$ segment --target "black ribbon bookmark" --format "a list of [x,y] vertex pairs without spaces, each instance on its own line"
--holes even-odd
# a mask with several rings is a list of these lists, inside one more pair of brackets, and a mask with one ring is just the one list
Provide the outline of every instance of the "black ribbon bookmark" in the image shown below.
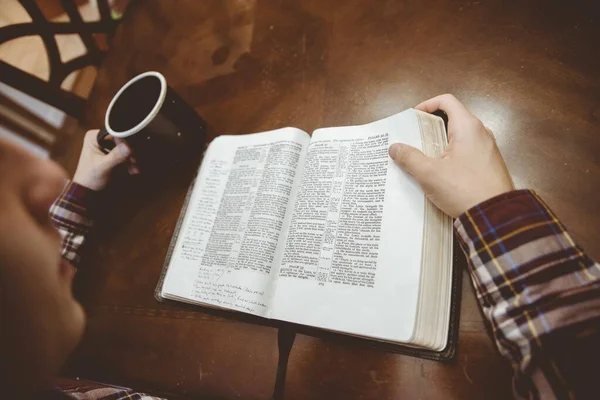
[[284,397],[285,384],[288,364],[289,357],[296,335],[296,331],[291,327],[284,326],[278,329],[278,347],[279,355],[276,379],[273,395],[273,400],[282,400]]

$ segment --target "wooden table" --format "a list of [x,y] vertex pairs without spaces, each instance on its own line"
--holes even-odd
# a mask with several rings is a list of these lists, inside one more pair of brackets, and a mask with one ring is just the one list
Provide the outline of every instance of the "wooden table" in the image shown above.
[[[534,188],[559,214],[581,245],[596,258],[600,257],[600,187],[600,53],[597,46],[600,35],[599,7],[593,2],[578,1],[567,6],[560,2],[450,1],[289,0],[134,1],[116,35],[113,49],[100,71],[89,102],[86,125],[99,127],[110,98],[127,79],[145,70],[160,70],[175,89],[210,123],[210,136],[253,132],[291,125],[310,131],[318,127],[367,123],[403,110],[442,92],[454,92],[493,131],[517,186]],[[193,170],[163,180],[119,178],[108,191],[104,211],[77,282],[78,292],[89,314],[89,325],[85,338],[66,369],[67,374],[159,392],[194,397],[264,399],[273,395],[278,365],[277,329],[212,315],[199,308],[158,304],[153,293],[188,184]],[[496,351],[485,328],[465,272],[458,353],[454,363],[443,364],[298,334],[287,364],[287,378],[277,386],[286,399],[382,399],[386,398],[503,399],[510,397],[510,369]],[[76,164],[81,140],[70,143],[60,160],[71,172]]]

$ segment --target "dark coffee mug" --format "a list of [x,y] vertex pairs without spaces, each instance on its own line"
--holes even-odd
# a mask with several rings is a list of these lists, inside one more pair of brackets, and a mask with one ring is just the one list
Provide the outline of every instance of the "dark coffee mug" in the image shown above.
[[124,140],[131,149],[141,172],[175,165],[202,151],[202,146],[206,138],[206,125],[203,119],[168,86],[165,78],[160,72],[150,71],[136,76],[124,85],[111,100],[105,115],[105,127],[97,134],[97,141],[101,149],[106,153],[116,146],[114,140],[107,140],[108,135]]

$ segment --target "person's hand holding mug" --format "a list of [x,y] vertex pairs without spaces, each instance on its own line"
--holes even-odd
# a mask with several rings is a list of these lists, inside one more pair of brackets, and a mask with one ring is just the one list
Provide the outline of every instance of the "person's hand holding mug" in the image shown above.
[[86,133],[80,157],[76,171],[73,178],[74,182],[96,191],[103,189],[108,183],[113,168],[129,159],[129,173],[133,175],[139,173],[139,170],[135,164],[135,160],[131,154],[131,150],[125,142],[117,139],[118,143],[107,155],[98,146],[96,138],[99,130],[91,130]]
[[448,116],[448,148],[440,158],[429,158],[417,149],[406,144],[392,144],[389,149],[390,156],[398,165],[415,178],[431,201],[444,212],[455,218],[474,206],[497,195],[514,190],[514,185],[491,132],[486,129],[480,120],[471,114],[453,95],[446,94],[425,101],[414,108],[429,113],[439,110],[445,111]]

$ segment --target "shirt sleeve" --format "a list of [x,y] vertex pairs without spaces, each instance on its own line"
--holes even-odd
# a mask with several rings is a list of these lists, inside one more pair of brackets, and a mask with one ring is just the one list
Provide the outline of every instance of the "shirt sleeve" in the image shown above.
[[81,259],[81,252],[87,236],[93,226],[94,222],[92,217],[99,193],[86,187],[73,182],[69,182],[61,194],[52,205],[49,212],[50,217],[60,234],[62,239],[62,257],[72,264],[73,266],[78,267]]
[[124,400],[128,399],[147,400],[166,400],[166,399],[149,395],[129,388],[102,383],[68,378],[57,378],[54,389],[40,396],[41,400],[100,400]]
[[518,190],[495,197],[469,210],[454,222],[461,246],[469,262],[471,275],[479,303],[491,325],[497,346],[501,353],[513,363],[514,371],[513,389],[517,398],[586,398],[597,389],[592,388],[600,357],[600,266],[584,253],[552,212],[534,192],[529,190]]

